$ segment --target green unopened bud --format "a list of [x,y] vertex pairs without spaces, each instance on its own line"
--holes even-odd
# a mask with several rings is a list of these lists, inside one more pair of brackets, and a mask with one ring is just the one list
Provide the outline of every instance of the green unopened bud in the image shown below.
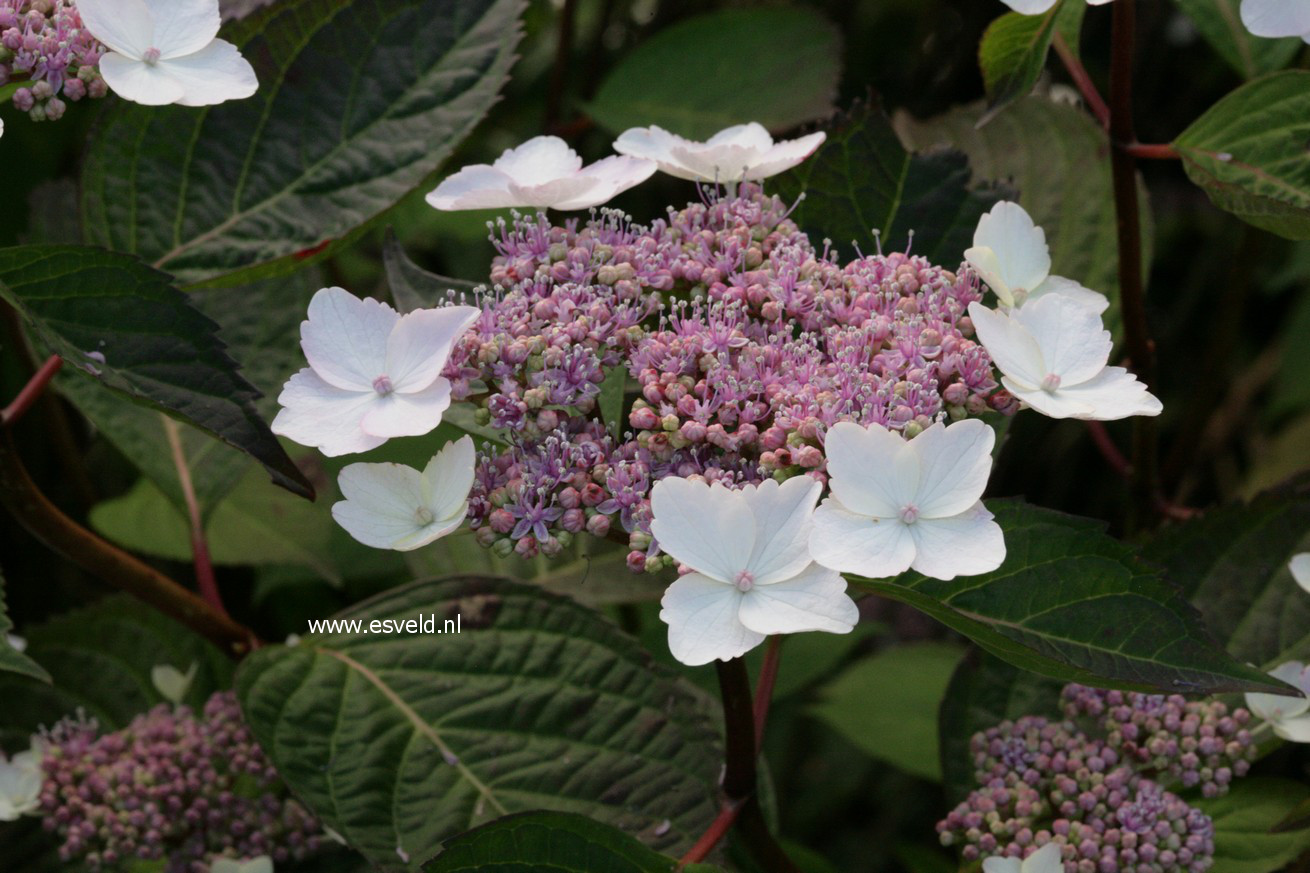
[[492,553],[497,557],[503,559],[509,558],[514,552],[514,542],[508,538],[504,538],[495,542],[491,549]]

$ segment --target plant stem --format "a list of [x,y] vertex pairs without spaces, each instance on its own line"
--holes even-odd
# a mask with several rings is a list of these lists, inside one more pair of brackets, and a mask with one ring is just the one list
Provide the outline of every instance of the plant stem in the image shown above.
[[783,636],[779,634],[769,636],[764,661],[757,681],[754,699],[754,728],[756,740],[756,751],[757,755],[761,752],[765,728],[780,662],[780,652]]
[[31,479],[18,454],[9,430],[0,428],[0,501],[33,536],[86,571],[133,595],[212,641],[230,656],[240,657],[259,643],[254,632],[216,610],[203,599],[134,557],[79,525],[54,506]]
[[1055,49],[1091,111],[1104,128],[1109,129],[1111,121],[1110,110],[1090,76],[1078,57],[1064,39],[1062,34],[1057,31],[1054,37],[1053,44]]
[[57,355],[51,355],[42,365],[10,404],[0,410],[0,426],[9,426],[21,418],[44,392],[46,388],[62,366],[62,359]]
[[564,93],[567,85],[569,67],[571,60],[575,23],[576,0],[565,0],[559,15],[559,31],[557,40],[556,51],[547,98],[545,117],[545,128],[548,133],[556,132],[562,115]]
[[[1137,375],[1149,387],[1155,384],[1154,346],[1149,333],[1145,301],[1136,159],[1130,150],[1136,139],[1133,115],[1132,91],[1135,33],[1135,0],[1117,0],[1113,5],[1111,74],[1110,79],[1110,133],[1114,198],[1117,217],[1120,297],[1126,352]],[[1155,419],[1139,416],[1135,421],[1132,467],[1133,510],[1128,521],[1130,528],[1141,524],[1143,517],[1154,510],[1157,491],[1157,432]]]
[[160,417],[170,446],[173,462],[178,474],[179,483],[188,512],[193,560],[197,586],[202,597],[220,613],[227,615],[217,584],[206,536],[202,514],[196,495],[177,422],[161,412]]
[[1123,147],[1125,151],[1133,157],[1138,159],[1155,160],[1181,160],[1181,154],[1170,144],[1153,144],[1131,143]]
[[1097,448],[1113,471],[1120,476],[1126,479],[1131,478],[1131,465],[1113,441],[1102,421],[1085,421],[1087,430]]

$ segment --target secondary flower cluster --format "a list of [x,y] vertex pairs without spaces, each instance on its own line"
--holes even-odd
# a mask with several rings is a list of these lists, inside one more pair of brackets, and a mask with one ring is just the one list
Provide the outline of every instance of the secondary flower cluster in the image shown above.
[[242,719],[233,693],[221,691],[209,699],[202,713],[163,704],[137,718],[123,730],[99,735],[95,723],[78,720],[61,721],[42,741],[44,782],[38,802],[45,827],[63,840],[59,850],[62,861],[82,861],[90,870],[115,869],[136,860],[164,859],[168,873],[206,873],[214,859],[267,857],[277,862],[302,859],[318,850],[323,831],[314,818],[286,793],[284,786]]
[[979,788],[937,825],[944,846],[959,846],[966,862],[990,857],[1027,858],[1051,843],[1059,847],[1065,873],[1201,873],[1213,864],[1214,832],[1212,820],[1166,788],[1169,783],[1201,787],[1206,797],[1224,793],[1231,779],[1246,774],[1254,749],[1245,727],[1250,714],[1240,708],[1229,713],[1223,703],[1191,703],[1180,697],[1103,691],[1070,684],[1062,694],[1068,720],[1058,722],[1031,716],[1005,722],[973,736],[970,746]]
[[66,110],[66,101],[77,101],[85,97],[99,98],[107,94],[107,87],[97,68],[105,49],[84,25],[73,0],[0,0],[0,85],[19,80],[26,81],[12,97],[15,108],[28,113],[33,120],[59,120]]
[[[1310,44],[1310,0],[1241,0],[1240,15],[1243,24],[1253,35],[1272,38],[1289,37],[1299,37]],[[1054,7],[1056,0],[1002,0],[1011,9],[1026,15],[1044,14]],[[1104,5],[1112,0],[1086,0],[1091,5]]]

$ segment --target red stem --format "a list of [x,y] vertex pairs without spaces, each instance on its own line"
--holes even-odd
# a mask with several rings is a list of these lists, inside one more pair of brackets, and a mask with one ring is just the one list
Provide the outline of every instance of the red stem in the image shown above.
[[42,395],[50,382],[62,366],[63,360],[57,355],[51,355],[42,365],[10,404],[0,411],[0,426],[9,426],[21,418]]
[[726,801],[721,808],[719,813],[711,824],[698,840],[679,860],[675,869],[681,871],[686,865],[702,862],[726,835],[737,819],[743,805],[742,801]]
[[1103,423],[1099,421],[1085,421],[1087,430],[1097,448],[1115,473],[1126,479],[1131,476],[1131,464],[1114,443]]
[[782,636],[775,634],[769,638],[760,674],[757,681],[754,699],[754,720],[757,755],[761,751],[764,733],[780,662],[780,653]]
[[205,533],[202,513],[198,502],[177,423],[166,415],[161,414],[164,429],[167,436],[189,517],[190,535],[197,586],[202,597],[220,613],[227,615],[218,587]]
[[1136,159],[1161,160],[1181,160],[1181,154],[1170,144],[1152,144],[1132,143],[1121,147],[1124,152]]
[[1089,108],[1104,128],[1109,129],[1111,122],[1111,111],[1080,60],[1067,44],[1061,34],[1056,32],[1053,43],[1056,51],[1083,97]]

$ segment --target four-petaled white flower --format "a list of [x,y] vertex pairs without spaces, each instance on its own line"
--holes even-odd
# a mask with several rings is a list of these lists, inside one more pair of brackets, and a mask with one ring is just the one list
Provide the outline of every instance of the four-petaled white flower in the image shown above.
[[447,445],[420,471],[402,464],[388,463],[357,463],[344,467],[337,483],[345,499],[332,507],[333,518],[357,540],[375,548],[410,551],[428,544],[458,529],[468,512],[468,497],[474,481],[475,451],[471,438],[467,436]]
[[1302,697],[1260,693],[1246,693],[1245,698],[1246,706],[1254,714],[1270,723],[1277,735],[1292,742],[1310,743],[1310,700],[1303,695],[1310,694],[1310,668],[1301,662],[1293,661],[1282,664],[1268,674],[1287,683],[1302,691]]
[[218,0],[78,0],[77,6],[86,28],[109,49],[101,59],[100,70],[107,85],[123,98],[147,105],[179,104],[189,106],[205,106],[254,95],[259,85],[253,69],[233,44],[217,38],[221,22]]
[[1299,37],[1310,44],[1310,0],[1242,0],[1240,14],[1243,24],[1252,34],[1262,37]]
[[874,578],[893,577],[909,569],[943,580],[989,572],[999,567],[1006,556],[1003,533],[981,501],[992,465],[993,429],[975,418],[950,425],[934,424],[909,441],[875,423],[865,427],[849,422],[834,424],[824,439],[831,494],[816,511],[809,547],[814,560],[828,568]]
[[195,678],[199,664],[193,661],[185,674],[172,665],[162,664],[153,666],[151,672],[152,683],[161,696],[170,702],[176,704],[181,704],[185,698]]
[[581,158],[563,140],[553,136],[538,136],[515,148],[507,150],[491,165],[482,164],[466,166],[440,183],[426,198],[429,205],[441,210],[462,210],[518,207],[565,210],[581,210],[600,205],[649,178],[657,170],[654,162],[626,156],[611,156],[583,168]]
[[741,656],[772,634],[814,631],[849,633],[858,620],[858,608],[846,592],[846,581],[836,572],[813,564],[807,548],[813,513],[822,485],[809,477],[796,477],[780,485],[772,480],[733,491],[718,483],[671,477],[657,481],[651,492],[652,532],[662,550],[692,570],[672,583],[663,596],[660,617],[669,627],[669,647],[680,662],[694,666]]
[[394,437],[424,435],[436,428],[451,401],[451,383],[440,375],[456,342],[477,318],[480,311],[470,306],[447,306],[410,312],[403,317],[388,305],[372,299],[360,299],[340,288],[324,288],[315,294],[301,328],[302,346],[310,366],[292,376],[277,399],[283,407],[272,422],[272,430],[301,444],[318,447],[328,457],[367,451]]
[[1105,296],[1074,281],[1050,273],[1052,263],[1044,230],[1036,225],[1029,214],[1015,202],[1002,201],[980,219],[973,238],[973,246],[965,251],[965,259],[993,291],[1005,307],[1017,307],[1029,300],[1049,294],[1062,294],[1087,305],[1099,314],[1109,307],[1109,301]]
[[1017,858],[990,857],[983,861],[983,873],[1063,873],[1064,867],[1060,846],[1055,843],[1048,843],[1040,849],[1021,861]]
[[1294,556],[1289,563],[1289,569],[1295,581],[1308,593],[1310,593],[1310,553],[1301,553]]
[[17,820],[20,816],[38,810],[42,784],[41,751],[39,742],[34,739],[29,750],[15,754],[10,760],[0,753],[0,822]]
[[620,153],[654,161],[661,171],[679,178],[703,182],[732,183],[747,180],[757,181],[788,170],[804,161],[824,142],[826,134],[818,132],[797,139],[775,143],[766,129],[757,122],[725,128],[705,142],[691,141],[656,126],[629,129],[620,135],[613,148]]
[[209,869],[210,873],[274,873],[274,863],[270,856],[264,855],[253,858],[239,860],[225,857],[215,859],[211,864]]
[[1111,335],[1104,330],[1098,313],[1084,305],[1059,293],[1039,298],[1007,314],[988,309],[978,302],[971,303],[968,310],[979,340],[1003,375],[1002,384],[1017,398],[1047,417],[1095,420],[1115,420],[1137,415],[1154,416],[1162,412],[1162,405],[1133,374],[1120,367],[1107,366],[1112,347]]
[[[1055,6],[1057,0],[1001,0],[1014,11],[1027,15],[1040,14],[1046,12]],[[1105,5],[1112,0],[1087,0],[1089,5]]]

